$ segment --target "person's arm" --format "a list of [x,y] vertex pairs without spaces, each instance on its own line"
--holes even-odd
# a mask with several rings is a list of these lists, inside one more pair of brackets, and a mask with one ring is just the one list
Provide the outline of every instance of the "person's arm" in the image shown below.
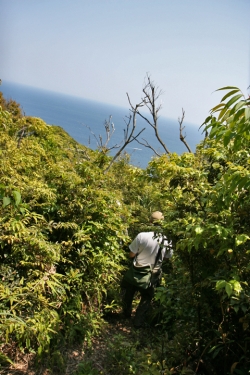
[[129,256],[130,258],[134,258],[137,255],[138,251],[138,234],[129,246],[129,250],[130,250]]

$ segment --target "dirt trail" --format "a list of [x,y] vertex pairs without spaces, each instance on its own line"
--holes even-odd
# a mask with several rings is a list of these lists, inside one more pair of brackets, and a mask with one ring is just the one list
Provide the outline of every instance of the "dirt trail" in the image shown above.
[[[70,348],[64,348],[61,353],[65,359],[66,367],[63,375],[72,375],[77,369],[79,364],[84,361],[88,361],[92,363],[94,368],[98,371],[105,373],[105,364],[108,347],[107,343],[112,342],[112,339],[118,335],[124,337],[124,342],[130,342],[135,334],[140,334],[138,330],[134,330],[131,320],[123,319],[118,315],[109,316],[106,320],[107,323],[102,332],[98,337],[93,338],[92,343],[92,349],[88,349],[85,345],[77,345]],[[57,370],[53,371],[49,370],[49,366],[45,363],[35,367],[34,364],[34,354],[23,354],[12,345],[5,345],[2,349],[5,354],[12,358],[13,364],[5,367],[0,367],[0,375],[62,375],[62,371]]]

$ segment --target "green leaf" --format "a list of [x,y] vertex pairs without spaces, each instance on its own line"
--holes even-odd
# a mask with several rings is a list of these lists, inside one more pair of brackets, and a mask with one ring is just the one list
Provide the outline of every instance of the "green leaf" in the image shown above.
[[10,358],[9,358],[4,354],[0,352],[0,369],[2,367],[1,365],[5,364],[5,362],[8,363],[13,364],[13,363]]
[[43,349],[41,345],[38,347],[38,348],[37,352],[39,356],[42,354]]
[[231,280],[230,283],[232,286],[234,291],[238,294],[242,291],[242,288],[240,282],[236,280]]
[[[242,109],[238,110],[234,117],[234,121],[237,121],[240,117],[244,116],[245,112],[245,109],[244,108],[240,108]],[[237,105],[239,104],[238,102]]]
[[21,200],[21,196],[20,192],[16,191],[14,191],[12,192],[15,202],[16,206],[18,206],[20,204]]
[[[225,103],[221,103],[211,109],[211,112],[214,112],[220,109],[220,108],[225,106]],[[205,123],[207,119],[209,119],[208,117],[205,121]]]
[[239,234],[241,235],[237,235],[235,240],[236,246],[238,246],[244,243],[248,240],[249,240],[249,236],[248,236],[245,234]]
[[8,197],[4,197],[3,200],[3,206],[4,208],[10,204],[11,203],[11,199]]
[[213,351],[213,357],[214,359],[223,348],[223,346],[221,345],[217,345],[215,346],[214,346],[210,349],[208,353],[212,353]]
[[241,100],[241,101],[235,104],[235,105],[230,111],[229,115],[231,115],[238,111],[241,107],[245,105],[245,101],[243,100]]
[[216,287],[215,285],[216,290],[219,290],[225,287],[226,283],[226,281],[224,280],[218,280],[216,283]]
[[218,120],[222,119],[222,118],[226,113],[228,110],[229,109],[225,106],[221,111],[218,117]]
[[230,130],[226,131],[226,132],[224,136],[223,142],[225,147],[229,144],[230,140],[234,137],[235,134]]
[[245,119],[248,120],[250,119],[250,108],[248,107],[246,108],[245,109]]
[[240,95],[237,95],[232,98],[226,103],[225,107],[228,108],[234,103],[241,98],[242,98],[242,94],[238,94]]
[[210,132],[210,137],[213,137],[218,131],[218,127],[217,126],[213,126]]
[[235,89],[239,90],[239,88],[238,87],[230,86],[225,86],[227,87],[222,87],[222,88],[215,90],[218,91],[231,89]]
[[241,148],[242,144],[242,138],[241,134],[237,134],[235,137],[234,142],[234,150],[237,151]]
[[29,348],[30,348],[30,340],[28,337],[26,340],[26,347]]
[[228,296],[229,297],[232,295],[233,291],[233,289],[230,283],[226,283],[225,289]]
[[235,89],[231,91],[226,94],[221,100],[221,102],[222,102],[229,97],[236,93],[240,91],[239,89]]
[[195,229],[195,233],[197,234],[201,234],[203,231],[203,229],[199,226],[198,225]]
[[221,345],[220,347],[218,347],[215,349],[212,357],[215,358],[223,348]]

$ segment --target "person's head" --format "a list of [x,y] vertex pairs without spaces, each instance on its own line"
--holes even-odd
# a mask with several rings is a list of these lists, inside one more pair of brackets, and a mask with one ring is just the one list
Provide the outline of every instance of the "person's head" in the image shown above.
[[163,214],[159,211],[156,211],[152,213],[150,217],[150,222],[157,225],[163,220],[164,220],[164,218]]

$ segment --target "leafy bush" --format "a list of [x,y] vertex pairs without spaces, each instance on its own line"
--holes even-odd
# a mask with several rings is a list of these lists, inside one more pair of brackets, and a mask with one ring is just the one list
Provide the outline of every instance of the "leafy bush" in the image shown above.
[[[91,150],[77,143],[60,128],[48,125],[40,119],[24,117],[9,109],[1,96],[0,125],[1,132],[0,209],[0,311],[1,343],[14,342],[23,350],[36,352],[39,359],[46,353],[51,356],[54,368],[65,370],[65,364],[57,351],[59,343],[90,342],[93,335],[97,334],[104,323],[102,317],[106,310],[119,307],[118,286],[126,262],[125,251],[128,243],[139,231],[148,229],[148,212],[155,210],[163,211],[165,219],[161,232],[173,242],[174,256],[170,264],[165,266],[165,275],[155,298],[156,313],[153,320],[159,330],[153,346],[147,345],[138,352],[137,342],[127,345],[119,335],[109,343],[110,351],[106,361],[115,373],[147,374],[169,373],[184,374],[247,374],[249,370],[250,263],[249,176],[250,99],[243,96],[239,89],[229,87],[220,104],[212,109],[211,114],[204,122],[205,140],[198,145],[196,153],[172,154],[154,158],[145,171],[129,165],[127,158],[120,157],[109,169],[111,157],[106,153]],[[87,362],[79,366],[78,373],[95,373],[94,367]],[[2,355],[2,360],[6,362],[6,356]]]
[[65,132],[58,128],[46,125],[42,120],[34,118],[21,118],[15,122],[9,112],[1,110],[0,115],[2,168],[0,173],[1,179],[0,193],[2,201],[0,226],[1,230],[1,263],[0,270],[2,281],[0,288],[1,318],[1,327],[6,339],[16,340],[21,348],[36,351],[39,355],[50,350],[50,345],[58,334],[71,341],[76,339],[85,340],[99,329],[102,323],[101,317],[108,289],[116,288],[122,267],[121,262],[124,258],[123,247],[127,240],[126,232],[128,211],[122,201],[122,195],[106,183],[100,170],[91,160],[86,160],[86,154],[92,155],[91,151],[73,141]]
[[[210,132],[206,140],[199,145],[195,154],[189,154],[165,156],[156,159],[149,164],[148,173],[154,180],[156,185],[161,187],[161,201],[165,209],[165,219],[164,232],[176,245],[173,273],[165,278],[166,286],[158,291],[157,298],[161,304],[163,324],[168,325],[175,316],[174,329],[177,335],[181,322],[192,322],[197,333],[195,340],[191,331],[188,335],[193,359],[197,369],[202,366],[213,367],[214,371],[225,374],[240,371],[243,375],[249,367],[249,344],[248,339],[249,331],[248,318],[250,305],[249,292],[249,242],[250,224],[246,213],[249,206],[249,165],[248,161],[249,147],[249,99],[244,99],[237,88],[237,96],[235,88],[222,98],[222,103],[214,108],[211,115],[205,122],[205,129]],[[213,117],[216,111],[220,111],[218,118]]]

